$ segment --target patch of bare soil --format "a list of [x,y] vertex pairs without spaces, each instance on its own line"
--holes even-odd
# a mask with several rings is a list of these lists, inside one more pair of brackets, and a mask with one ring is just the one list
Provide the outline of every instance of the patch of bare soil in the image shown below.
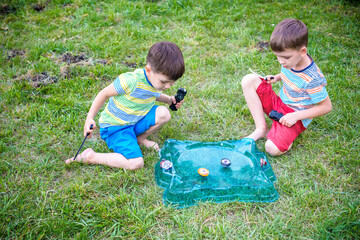
[[265,51],[269,50],[269,42],[267,41],[260,41],[256,44],[256,48],[261,51]]
[[26,74],[21,76],[17,78],[17,80],[22,81],[29,81],[31,85],[35,88],[42,87],[40,86],[45,86],[51,84],[56,83],[58,79],[57,78],[56,76],[52,76],[47,73],[47,72],[36,73],[35,74],[33,70],[31,70],[26,73]]
[[74,55],[70,53],[63,53],[58,59],[58,61],[68,63],[66,64],[73,65],[71,64],[77,65],[84,66],[100,64],[105,65],[110,64],[110,61],[105,59],[98,59],[88,58],[85,54],[75,55]]
[[123,64],[129,67],[136,68],[137,68],[137,63],[131,62],[123,61]]
[[34,4],[30,6],[36,11],[39,12],[44,10],[46,6],[45,4]]
[[74,55],[70,53],[63,53],[56,61],[60,62],[64,62],[68,64],[67,65],[60,67],[60,75],[65,78],[69,79],[70,77],[71,68],[74,66],[90,66],[98,64],[106,65],[110,64],[110,61],[105,59],[99,59],[87,58],[85,54],[75,55]]
[[17,10],[17,8],[12,6],[10,6],[7,4],[1,4],[0,7],[0,14],[3,15],[9,14],[11,13],[15,13]]
[[40,12],[44,10],[51,1],[52,0],[48,0],[44,3],[32,4],[31,6],[35,11]]
[[13,58],[17,56],[24,57],[26,52],[23,50],[10,50],[7,55],[7,60],[11,60]]
[[64,53],[66,54],[63,54],[60,58],[61,61],[70,64],[74,63],[78,63],[82,61],[86,61],[87,60],[84,54],[78,55],[73,55],[69,53]]

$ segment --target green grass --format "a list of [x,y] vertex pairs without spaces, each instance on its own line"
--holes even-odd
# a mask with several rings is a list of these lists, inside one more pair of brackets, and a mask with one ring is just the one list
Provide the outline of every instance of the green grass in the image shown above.
[[[360,237],[360,174],[359,170],[360,162],[360,68],[360,6],[353,1],[329,0],[306,1],[306,5],[294,0],[280,1],[209,1],[172,0],[166,1],[63,0],[39,1],[10,0],[0,4],[0,160],[0,239],[152,239],[355,239]],[[156,186],[154,179],[154,165],[159,160],[156,152],[144,148],[145,168],[132,172],[93,165],[73,164],[65,167],[64,160],[75,154],[83,138],[82,131],[87,112],[96,94],[123,72],[143,67],[148,49],[155,42],[164,40],[176,42],[184,53],[187,73],[166,94],[175,94],[177,87],[185,87],[189,93],[181,110],[172,114],[172,121],[150,138],[161,143],[168,138],[199,141],[218,141],[243,138],[255,128],[242,93],[240,81],[250,68],[269,74],[277,74],[280,68],[275,56],[269,49],[261,49],[259,42],[267,42],[275,25],[285,18],[300,18],[309,28],[309,52],[328,79],[328,89],[334,108],[330,114],[315,119],[305,133],[297,139],[291,151],[282,157],[270,158],[278,180],[276,186],[281,198],[274,203],[247,203],[237,202],[218,204],[208,203],[180,210],[164,206],[162,202],[162,190]],[[109,151],[97,132],[84,146],[103,152]],[[93,64],[68,64],[60,59],[66,53],[91,59]],[[43,87],[36,85],[35,76],[44,72],[48,76]],[[34,10],[33,4],[47,5],[43,11]],[[257,144],[262,151],[265,140],[261,140]]]

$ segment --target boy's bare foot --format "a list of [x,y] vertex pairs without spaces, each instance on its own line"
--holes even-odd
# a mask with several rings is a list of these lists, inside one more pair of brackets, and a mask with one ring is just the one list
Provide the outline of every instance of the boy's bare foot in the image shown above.
[[251,138],[255,140],[256,142],[259,139],[264,138],[266,137],[269,131],[268,129],[263,130],[261,129],[256,129],[253,133],[246,137],[247,138]]
[[143,145],[148,148],[152,148],[156,150],[156,151],[160,151],[158,150],[160,149],[157,143],[152,141],[147,140],[146,138],[143,142],[139,143],[139,145]]
[[89,148],[85,150],[80,154],[79,154],[75,160],[74,159],[73,157],[66,160],[65,162],[66,164],[70,164],[70,163],[75,161],[80,162],[84,162],[84,163],[88,161],[90,156],[91,155],[95,153],[91,148]]

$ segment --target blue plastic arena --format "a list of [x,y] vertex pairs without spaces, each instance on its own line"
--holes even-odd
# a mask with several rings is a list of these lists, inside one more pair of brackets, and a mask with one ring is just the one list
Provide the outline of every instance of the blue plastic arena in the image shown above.
[[171,139],[166,141],[160,151],[160,160],[155,166],[155,176],[156,182],[160,187],[164,189],[163,200],[165,205],[170,205],[177,208],[181,208],[195,205],[200,202],[214,202],[218,203],[223,202],[237,201],[252,202],[271,202],[277,200],[279,196],[274,186],[276,179],[275,175],[265,154],[257,149],[254,140],[245,137],[244,139],[218,142],[209,142],[179,141]]

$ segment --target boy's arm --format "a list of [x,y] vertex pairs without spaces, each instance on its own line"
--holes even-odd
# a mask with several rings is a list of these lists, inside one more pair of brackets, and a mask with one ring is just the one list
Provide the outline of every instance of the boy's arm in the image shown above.
[[282,124],[288,127],[290,127],[296,123],[297,121],[305,119],[318,117],[324,115],[328,113],[332,110],[332,105],[329,96],[327,96],[324,100],[320,102],[316,105],[315,106],[305,110],[289,113],[283,116],[279,121]]
[[176,96],[169,96],[165,94],[162,93],[156,100],[160,102],[161,102],[171,105],[173,103],[177,105],[176,106],[177,109],[179,109],[184,101],[185,100],[183,100],[179,102],[176,104],[176,100],[175,97]]
[[171,105],[173,101],[171,97],[167,95],[162,93],[157,99],[156,97],[156,101],[162,102],[167,104]]
[[271,84],[281,80],[281,74],[276,74],[278,75],[270,75],[266,76],[267,83]]
[[[94,129],[95,131],[96,125],[94,119],[96,115],[100,109],[108,99],[112,96],[118,95],[117,91],[116,91],[113,83],[112,83],[100,91],[97,95],[93,102],[87,115],[86,121],[84,127],[84,135],[85,137],[87,133],[90,133],[89,137],[90,137]],[[92,124],[94,128],[90,129],[90,127]]]

